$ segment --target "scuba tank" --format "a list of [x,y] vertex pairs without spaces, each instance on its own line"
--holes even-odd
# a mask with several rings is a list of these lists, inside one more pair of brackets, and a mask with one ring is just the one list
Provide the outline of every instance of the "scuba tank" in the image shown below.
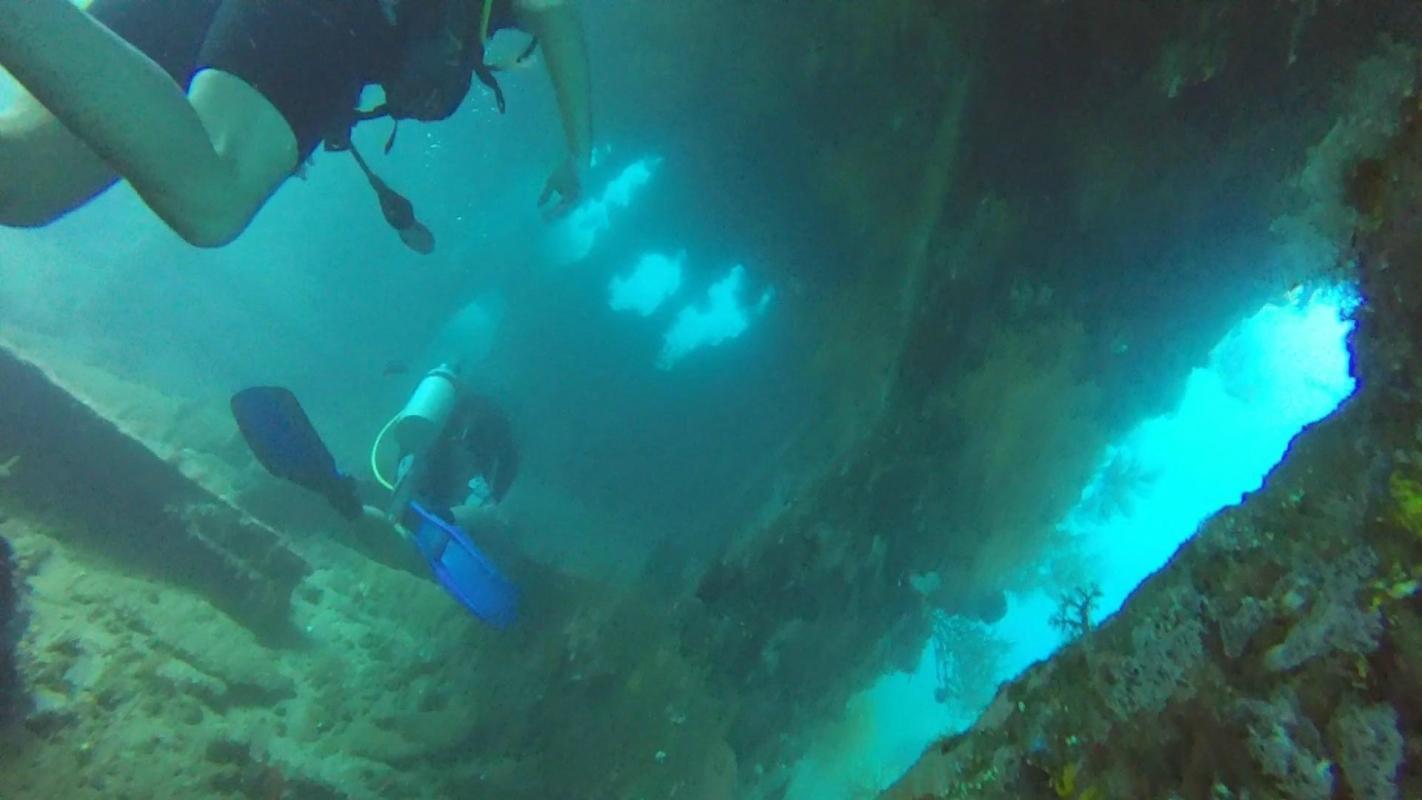
[[[431,449],[443,434],[458,400],[461,389],[456,372],[446,364],[429,371],[420,382],[402,409],[383,427],[372,445],[370,457],[371,470],[378,483],[392,492],[390,511],[392,518],[399,519],[416,494],[416,488],[424,482]],[[382,445],[387,436],[394,436],[397,449],[397,467],[388,477],[380,466]]]
[[421,380],[403,408],[393,420],[391,430],[402,452],[423,454],[430,448],[443,431],[456,404],[460,389],[456,373],[447,365],[441,365],[431,371]]

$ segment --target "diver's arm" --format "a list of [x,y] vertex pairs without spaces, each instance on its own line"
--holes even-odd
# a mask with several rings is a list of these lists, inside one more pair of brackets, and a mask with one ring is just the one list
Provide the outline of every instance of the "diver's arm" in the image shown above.
[[568,158],[550,180],[540,204],[554,191],[562,195],[558,210],[566,210],[576,203],[580,189],[580,173],[587,168],[591,160],[592,132],[590,73],[582,23],[574,0],[558,2],[515,1],[514,6],[519,26],[538,38],[557,100],[568,149]]
[[233,239],[296,163],[296,140],[285,120],[258,92],[234,76],[208,70],[194,80],[190,101],[162,69],[68,0],[0,0],[0,62],[25,88],[118,173],[128,179],[149,206],[182,237],[199,246],[217,246]]
[[539,40],[548,72],[555,91],[570,156],[585,166],[591,157],[592,135],[590,73],[582,23],[575,2],[566,1],[540,10],[521,11],[521,21]]

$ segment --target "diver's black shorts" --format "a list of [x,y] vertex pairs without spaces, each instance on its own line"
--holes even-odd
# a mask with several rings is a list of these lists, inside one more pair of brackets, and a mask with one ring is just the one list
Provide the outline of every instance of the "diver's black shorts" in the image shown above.
[[195,73],[208,67],[230,73],[257,89],[285,118],[296,137],[301,159],[308,157],[321,140],[340,131],[366,83],[373,82],[395,41],[374,0],[95,0],[88,9],[92,15],[159,65],[186,91]]

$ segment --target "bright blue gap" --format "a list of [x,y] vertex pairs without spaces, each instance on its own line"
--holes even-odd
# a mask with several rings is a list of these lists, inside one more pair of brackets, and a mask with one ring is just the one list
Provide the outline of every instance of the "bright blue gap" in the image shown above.
[[[1083,492],[1082,501],[1060,524],[1069,547],[1079,549],[1094,572],[1086,578],[1102,588],[1101,616],[1114,613],[1139,583],[1160,568],[1208,517],[1258,488],[1300,430],[1334,411],[1355,390],[1346,343],[1357,299],[1350,288],[1333,288],[1305,294],[1298,290],[1283,301],[1269,304],[1237,326],[1211,351],[1208,365],[1191,373],[1180,405],[1172,412],[1143,422],[1109,449],[1099,473]],[[885,788],[937,737],[966,729],[983,709],[956,702],[936,703],[938,661],[930,641],[914,674],[890,673],[849,702],[844,719],[819,735],[810,755],[797,766],[788,800],[835,800]],[[999,682],[1009,680],[1032,663],[1049,656],[1062,644],[1062,635],[1048,623],[1063,588],[1047,572],[1053,553],[1047,553],[1036,570],[1038,589],[1010,595],[1007,617],[986,629],[1009,648],[995,673]]]

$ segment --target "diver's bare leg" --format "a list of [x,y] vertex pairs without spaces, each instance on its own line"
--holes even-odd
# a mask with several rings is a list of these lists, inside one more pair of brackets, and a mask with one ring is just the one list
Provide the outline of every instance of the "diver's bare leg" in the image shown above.
[[[187,97],[164,71],[136,49],[67,0],[0,0],[0,61],[26,89],[107,164],[131,183],[147,204],[182,237],[199,246],[223,245],[241,232],[268,197],[297,166],[297,141],[285,119],[261,94],[240,79],[214,69],[197,74]],[[0,185],[9,180],[0,173]]]
[[0,113],[0,225],[18,227],[42,226],[84,204],[116,182],[117,174],[32,97],[23,92],[14,104]]

